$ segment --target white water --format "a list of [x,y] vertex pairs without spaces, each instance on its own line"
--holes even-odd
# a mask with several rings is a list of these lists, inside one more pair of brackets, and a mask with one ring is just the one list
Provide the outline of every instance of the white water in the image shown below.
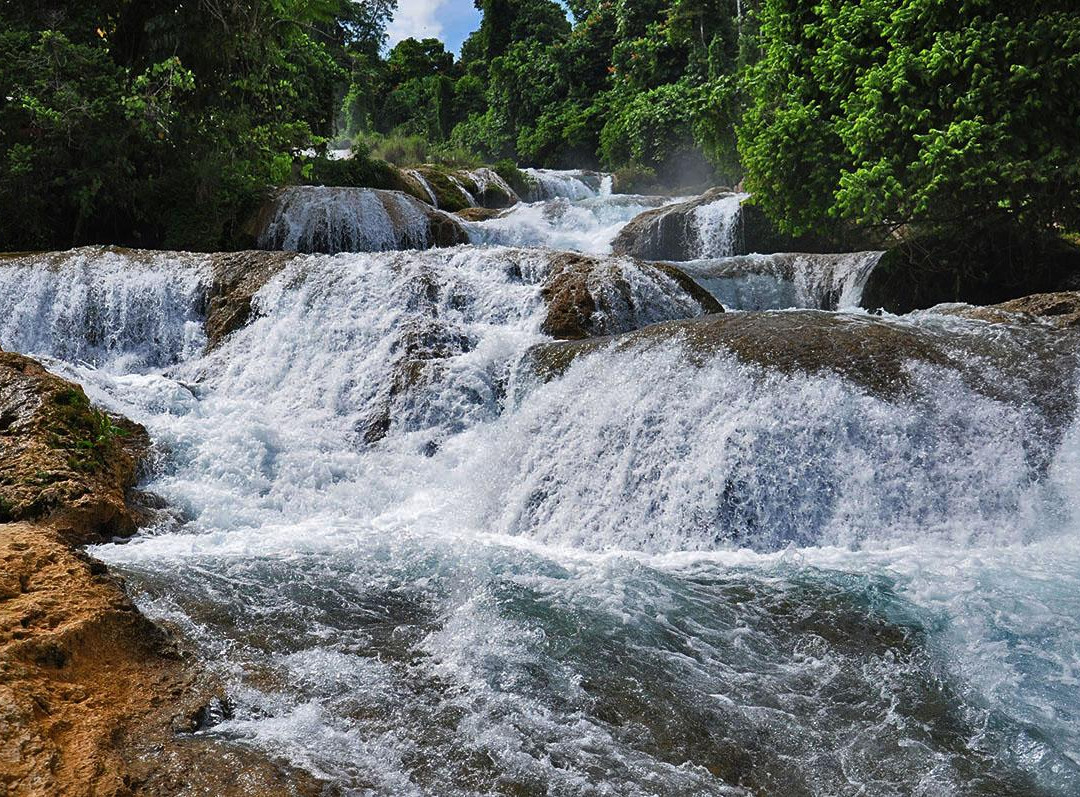
[[[1032,455],[1054,445],[1036,405],[987,397],[944,366],[912,366],[913,398],[887,401],[831,373],[786,375],[739,363],[721,350],[703,359],[674,338],[581,358],[559,379],[539,385],[520,360],[539,335],[548,255],[491,247],[426,252],[301,257],[258,293],[258,319],[207,357],[198,323],[210,276],[203,256],[79,252],[0,264],[0,346],[48,357],[51,368],[82,382],[93,399],[148,426],[160,464],[147,486],[172,507],[155,531],[93,551],[130,577],[147,612],[184,628],[228,685],[234,716],[206,732],[271,751],[355,794],[751,795],[1072,795],[1080,788],[1080,551],[1077,522],[1080,432],[1074,421],[1045,468]],[[988,343],[980,374],[1002,388],[1038,369],[1051,332],[1008,333],[990,325],[923,315],[883,322]],[[387,416],[386,437],[371,441],[366,430]]]
[[696,257],[700,259],[717,258],[733,256],[736,252],[736,243],[737,223],[741,204],[748,198],[749,194],[731,194],[695,209],[692,216],[698,241]]
[[531,203],[519,203],[498,218],[465,224],[472,242],[481,245],[544,247],[601,255],[610,253],[613,240],[626,223],[639,214],[668,201],[655,197],[605,194],[573,201],[561,198]]
[[602,176],[595,173],[580,171],[565,171],[528,168],[523,171],[535,186],[533,194],[529,199],[535,201],[562,199],[574,201],[586,199],[600,194]]
[[429,212],[421,202],[404,193],[363,188],[334,188],[319,186],[301,186],[283,189],[275,200],[271,217],[259,235],[258,245],[262,249],[324,253],[378,251],[426,248],[430,243]]
[[712,294],[725,308],[755,311],[787,308],[852,309],[860,306],[864,289],[871,274],[881,258],[882,252],[859,252],[839,255],[796,254],[754,255],[679,263],[679,267]]

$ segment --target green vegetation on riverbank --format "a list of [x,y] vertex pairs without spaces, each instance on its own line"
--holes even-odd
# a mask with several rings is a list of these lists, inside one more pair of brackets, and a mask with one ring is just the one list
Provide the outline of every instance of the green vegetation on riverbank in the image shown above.
[[[492,163],[610,169],[627,191],[744,182],[764,211],[786,232],[836,236],[853,229],[884,243],[899,236],[929,242],[957,262],[1031,248],[1017,243],[1080,230],[1080,22],[1067,0],[1035,0],[1022,6],[997,0],[943,4],[929,0],[865,0],[849,3],[786,0],[570,0],[565,8],[549,0],[478,0],[484,21],[455,58],[437,39],[405,40],[386,50],[385,27],[394,11],[394,0],[150,0],[94,0],[80,4],[0,1],[0,249],[58,248],[90,241],[199,249],[231,248],[243,221],[270,186],[303,181],[410,189],[391,165],[430,163],[449,168]],[[351,161],[329,161],[319,152],[351,144]]]

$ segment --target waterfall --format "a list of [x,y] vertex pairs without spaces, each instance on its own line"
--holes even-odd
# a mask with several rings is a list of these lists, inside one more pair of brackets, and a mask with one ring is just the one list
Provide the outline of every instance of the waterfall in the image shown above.
[[[217,280],[215,256],[93,248],[0,259],[0,346],[43,357],[50,368],[82,384],[93,401],[145,425],[156,447],[143,488],[169,506],[147,534],[90,550],[130,582],[144,611],[182,631],[224,686],[232,711],[206,734],[266,751],[346,792],[421,795],[532,794],[645,796],[777,794],[1031,794],[1065,797],[1080,790],[1080,699],[1074,686],[1080,622],[1080,425],[1076,422],[1076,334],[1037,324],[993,324],[925,312],[899,317],[813,310],[723,313],[689,320],[687,284],[632,258],[598,258],[576,297],[587,311],[611,314],[610,332],[663,321],[608,338],[558,343],[543,334],[550,284],[565,253],[487,245],[272,258],[280,266],[255,287],[250,322],[207,351],[203,325]],[[700,283],[734,307],[851,306],[878,253],[826,257],[795,254],[684,263]],[[300,243],[327,236],[351,246],[401,246],[408,208],[391,214],[378,191],[297,189],[276,207],[274,235]],[[593,197],[515,208],[522,234],[551,245],[583,219],[581,247],[602,248],[602,223],[658,199]],[[546,228],[525,211],[552,212]]]
[[479,195],[482,197],[486,195],[490,187],[494,186],[506,195],[510,204],[519,201],[519,197],[512,187],[493,169],[485,167],[468,171],[467,173],[470,178],[477,186]]
[[748,198],[749,194],[732,194],[696,208],[692,217],[698,240],[698,245],[696,254],[698,258],[716,258],[734,255],[736,250],[736,235],[740,204]]
[[438,209],[439,207],[437,196],[432,187],[424,175],[419,170],[413,169],[404,169],[403,173],[409,177],[421,187],[429,197],[431,206]]
[[138,252],[114,248],[88,247],[64,253],[20,256],[2,261],[0,268],[0,345],[5,350],[103,366],[124,373],[174,364],[200,354],[206,343],[203,322],[208,287],[212,278],[209,256],[185,253]]
[[[423,203],[404,193],[362,188],[334,188],[318,186],[300,186],[283,190],[275,200],[267,222],[258,236],[259,247],[264,249],[306,252],[344,252],[377,251],[424,248],[437,243],[432,234],[432,212]],[[445,224],[456,225],[455,221],[444,215],[439,217]]]
[[580,171],[564,171],[529,168],[523,170],[526,175],[535,185],[534,195],[530,197],[530,201],[537,201],[562,198],[573,201],[581,200],[597,196],[600,192],[597,174]]
[[866,283],[884,253],[874,251],[845,254],[792,254],[752,255],[680,263],[680,268],[706,289],[727,309],[756,311],[791,308],[806,308],[828,310],[859,308]]
[[560,198],[539,202],[518,204],[500,217],[486,221],[465,224],[472,243],[484,245],[547,247],[596,254],[610,254],[612,241],[625,224],[642,212],[665,202],[662,198],[628,195],[603,195],[576,201]]

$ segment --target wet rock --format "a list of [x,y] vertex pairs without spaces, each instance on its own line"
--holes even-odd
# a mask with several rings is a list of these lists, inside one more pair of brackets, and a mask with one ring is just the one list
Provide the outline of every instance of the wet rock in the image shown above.
[[994,305],[984,306],[975,306],[963,304],[945,304],[932,307],[929,312],[933,313],[956,316],[993,323],[1017,324],[1030,323],[1044,324],[1063,329],[1080,329],[1080,292],[1070,291],[1032,295]]
[[707,292],[673,265],[641,263],[624,258],[596,258],[570,253],[562,253],[554,257],[541,294],[548,306],[548,315],[541,328],[544,333],[560,339],[576,340],[625,332],[659,321],[723,312],[723,307]]
[[622,349],[677,343],[684,348],[691,364],[701,364],[719,355],[732,354],[743,362],[787,374],[833,373],[888,401],[917,401],[930,386],[917,378],[916,366],[942,367],[959,374],[973,391],[1017,406],[1034,405],[1042,418],[1049,444],[1039,450],[1044,454],[1056,450],[1056,442],[1073,416],[1077,369],[1074,338],[1043,325],[1006,326],[989,336],[981,326],[959,322],[943,325],[813,311],[734,313],[656,324],[631,333],[602,338],[542,344],[530,350],[525,363],[542,381],[558,378],[579,357],[612,347]]
[[744,203],[739,206],[731,231],[730,251],[709,253],[703,241],[703,235],[707,236],[716,231],[704,229],[698,211],[724,199],[741,196],[719,187],[687,201],[646,211],[628,223],[620,232],[613,243],[613,252],[648,260],[662,260],[685,261],[707,256],[761,254],[790,251],[826,251],[820,243],[809,239],[795,239],[779,234],[758,208]]
[[313,253],[366,252],[454,246],[468,242],[468,235],[457,219],[404,192],[364,188],[311,186],[297,186],[281,190],[260,209],[247,229],[257,229],[256,240],[258,249]]
[[125,494],[135,481],[137,461],[149,444],[143,427],[92,407],[81,388],[51,374],[34,361],[19,355],[0,352],[0,522],[49,518],[64,527],[68,538],[79,544],[114,535],[128,535],[135,531],[136,519],[125,503]]
[[470,207],[456,212],[454,215],[467,221],[474,222],[486,221],[503,216],[503,210],[483,207]]
[[104,566],[73,546],[135,531],[138,513],[124,501],[148,442],[140,426],[94,409],[80,387],[48,373],[38,363],[16,354],[0,353],[0,616],[0,794],[87,797],[137,794],[316,795],[323,789],[314,780],[255,753],[210,740],[177,741],[174,730],[177,717],[195,716],[219,689],[212,680],[191,666],[189,656],[168,633],[143,616]]
[[233,253],[221,253],[210,256],[214,276],[208,300],[206,323],[207,344],[210,349],[217,347],[225,337],[243,327],[252,320],[252,302],[255,295],[266,283],[296,257],[295,253],[279,252],[246,251]]

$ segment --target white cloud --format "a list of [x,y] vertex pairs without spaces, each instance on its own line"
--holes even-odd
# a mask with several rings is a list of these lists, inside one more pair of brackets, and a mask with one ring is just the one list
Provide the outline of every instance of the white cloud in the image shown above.
[[437,17],[446,0],[399,0],[397,11],[387,29],[390,47],[405,38],[442,38],[444,31],[442,23]]

